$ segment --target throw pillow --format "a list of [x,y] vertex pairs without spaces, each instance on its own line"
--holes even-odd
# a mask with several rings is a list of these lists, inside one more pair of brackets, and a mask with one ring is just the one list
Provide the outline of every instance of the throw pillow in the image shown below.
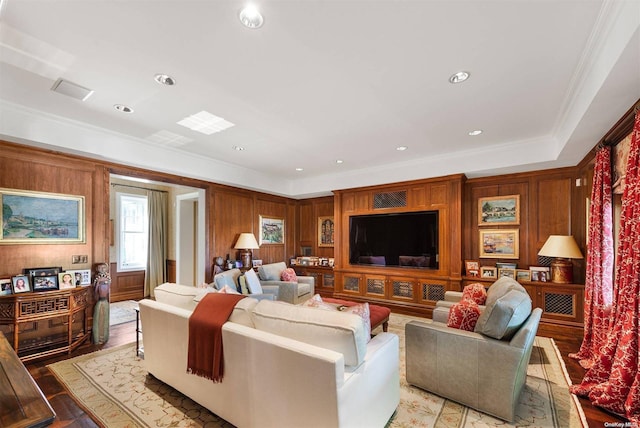
[[447,326],[450,327],[462,330],[473,331],[480,315],[480,310],[477,303],[472,300],[464,300],[455,304],[450,308],[447,322]]
[[244,276],[250,294],[263,294],[262,287],[258,277],[253,269],[248,269]]
[[518,290],[511,290],[503,296],[496,300],[493,305],[488,305],[480,316],[475,327],[475,332],[497,339],[510,339],[513,335],[530,315],[532,308],[531,300],[529,295]]
[[487,292],[484,286],[480,283],[474,283],[468,285],[464,287],[461,300],[468,299],[472,300],[479,305],[484,305],[486,301],[487,296]]
[[297,282],[297,276],[293,268],[288,268],[284,270],[283,270],[281,274],[281,279],[282,281],[291,282]]
[[224,285],[222,289],[219,290],[219,293],[226,294],[240,294],[236,289],[231,287],[227,285]]
[[249,290],[248,289],[246,281],[246,277],[243,275],[238,278],[239,288],[239,292],[240,290],[241,294],[246,295],[250,294]]
[[365,327],[365,331],[367,339],[367,343],[371,338],[370,308],[368,303],[364,303],[344,308],[342,312],[348,313],[352,313],[360,316],[361,317]]
[[314,296],[307,300],[301,306],[328,310],[336,311],[336,307],[330,304],[324,302],[319,294],[315,294]]

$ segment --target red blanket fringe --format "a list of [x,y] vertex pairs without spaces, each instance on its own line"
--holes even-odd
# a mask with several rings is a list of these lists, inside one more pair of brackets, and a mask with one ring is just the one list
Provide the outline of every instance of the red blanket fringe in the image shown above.
[[245,296],[232,294],[210,293],[205,295],[195,308],[189,319],[189,330],[188,363],[187,372],[202,377],[209,379],[216,383],[222,381],[224,369],[223,360],[222,327],[230,316],[236,304]]

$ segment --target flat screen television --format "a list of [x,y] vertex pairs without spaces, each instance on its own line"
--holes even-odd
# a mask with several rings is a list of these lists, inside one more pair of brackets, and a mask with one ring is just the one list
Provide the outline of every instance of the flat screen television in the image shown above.
[[398,213],[349,216],[349,262],[353,265],[372,265],[429,269],[439,269],[439,240],[438,233],[439,211],[422,211],[420,212]]

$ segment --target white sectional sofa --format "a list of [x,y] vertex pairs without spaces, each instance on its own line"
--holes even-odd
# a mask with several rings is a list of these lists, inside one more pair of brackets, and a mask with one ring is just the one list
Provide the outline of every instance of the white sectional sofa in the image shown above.
[[143,335],[145,366],[149,373],[181,392],[237,427],[384,427],[393,414],[399,402],[399,344],[397,334],[379,333],[368,342],[361,319],[356,315],[292,305],[287,303],[245,298],[238,303],[229,320],[223,327],[224,379],[218,383],[187,373],[188,321],[193,309],[206,290],[172,284],[164,284],[155,289],[156,300],[139,301]]

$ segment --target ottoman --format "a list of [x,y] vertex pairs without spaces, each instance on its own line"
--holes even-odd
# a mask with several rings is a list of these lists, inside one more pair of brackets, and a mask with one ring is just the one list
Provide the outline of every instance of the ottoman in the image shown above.
[[[384,306],[373,305],[369,303],[370,317],[371,329],[373,330],[381,324],[384,332],[387,332],[388,326],[389,316],[391,312],[389,308],[383,307]],[[323,302],[339,305],[350,306],[354,306],[360,303],[356,302],[344,300],[326,297],[322,297]]]

